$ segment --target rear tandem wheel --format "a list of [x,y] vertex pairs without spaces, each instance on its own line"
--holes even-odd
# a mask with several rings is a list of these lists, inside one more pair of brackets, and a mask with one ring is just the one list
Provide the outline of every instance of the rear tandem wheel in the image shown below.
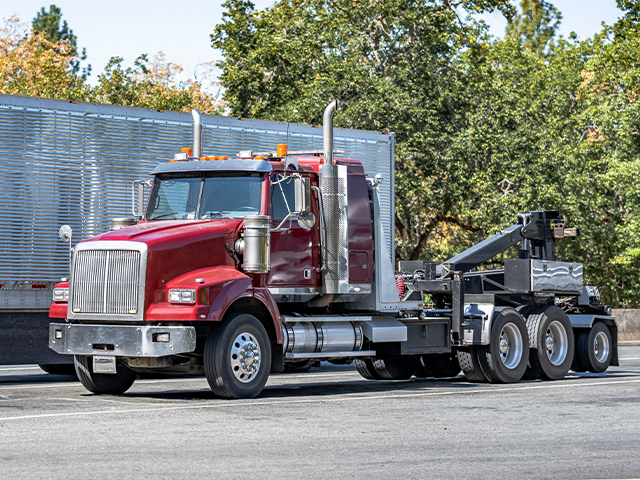
[[523,376],[527,367],[529,356],[529,340],[525,322],[521,314],[508,307],[496,309],[491,328],[489,345],[478,346],[478,361],[483,373],[491,383],[514,383],[520,380]]

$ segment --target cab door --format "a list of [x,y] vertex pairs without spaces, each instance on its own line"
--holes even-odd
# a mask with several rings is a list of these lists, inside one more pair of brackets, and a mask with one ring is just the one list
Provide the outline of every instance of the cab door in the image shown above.
[[[316,271],[319,255],[318,218],[316,193],[312,191],[312,211],[316,219],[316,225],[308,231],[300,227],[296,216],[291,216],[281,227],[281,231],[271,232],[271,268],[266,278],[266,287],[283,288],[310,288],[318,286],[318,275]],[[295,209],[294,179],[289,176],[285,177],[281,174],[272,174],[271,179],[270,204],[271,226],[275,229],[289,213]],[[311,179],[313,186],[315,180]]]

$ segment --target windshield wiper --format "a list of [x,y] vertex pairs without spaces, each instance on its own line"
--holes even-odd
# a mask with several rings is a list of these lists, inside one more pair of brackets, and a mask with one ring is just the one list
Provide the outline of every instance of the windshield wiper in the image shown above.
[[212,211],[208,211],[206,212],[199,217],[202,219],[211,218],[212,216],[224,218],[232,218],[228,216],[228,212]]
[[162,214],[161,214],[152,218],[148,218],[148,220],[156,220],[164,218],[169,216],[173,216],[172,220],[173,219],[176,219],[176,213],[174,212],[170,212]]

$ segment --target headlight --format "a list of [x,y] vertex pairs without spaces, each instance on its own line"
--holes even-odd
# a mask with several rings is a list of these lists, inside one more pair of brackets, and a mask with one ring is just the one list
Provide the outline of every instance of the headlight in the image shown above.
[[54,288],[53,293],[53,301],[56,302],[68,302],[69,298],[69,288]]
[[169,303],[180,303],[191,304],[195,303],[196,295],[196,289],[169,289]]

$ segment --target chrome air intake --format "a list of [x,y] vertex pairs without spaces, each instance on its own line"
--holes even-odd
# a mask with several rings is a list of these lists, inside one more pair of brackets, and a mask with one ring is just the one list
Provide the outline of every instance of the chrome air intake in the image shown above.
[[252,273],[267,273],[270,269],[270,217],[262,215],[253,215],[244,217],[244,230],[242,234],[243,238],[241,252],[243,256],[242,268],[245,272]]

